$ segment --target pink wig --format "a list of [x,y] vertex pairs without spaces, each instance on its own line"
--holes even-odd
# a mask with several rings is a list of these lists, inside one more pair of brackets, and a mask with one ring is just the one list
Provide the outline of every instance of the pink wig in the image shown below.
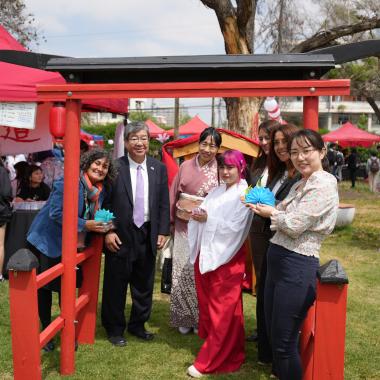
[[221,167],[225,165],[238,167],[237,168],[241,179],[245,177],[247,165],[245,159],[243,155],[240,151],[236,150],[228,150],[223,153],[224,154],[219,155],[217,160],[218,164],[218,167]]

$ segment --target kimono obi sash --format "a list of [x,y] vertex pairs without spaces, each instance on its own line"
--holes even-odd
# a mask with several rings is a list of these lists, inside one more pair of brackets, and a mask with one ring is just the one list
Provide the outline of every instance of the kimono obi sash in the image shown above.
[[176,205],[176,216],[180,219],[184,221],[189,221],[193,209],[200,206],[204,200],[204,198],[198,196],[192,195],[185,193],[180,193],[179,198]]

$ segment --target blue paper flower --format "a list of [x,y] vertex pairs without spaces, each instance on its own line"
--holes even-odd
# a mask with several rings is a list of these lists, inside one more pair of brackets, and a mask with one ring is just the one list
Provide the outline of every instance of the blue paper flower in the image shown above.
[[271,190],[265,187],[259,187],[255,186],[257,187],[252,188],[246,193],[245,197],[245,201],[246,203],[257,204],[264,204],[272,206],[275,206],[275,197]]
[[113,218],[114,220],[114,214],[111,212],[105,209],[99,209],[96,213],[94,218],[96,222],[97,221],[104,222],[106,223],[112,221]]

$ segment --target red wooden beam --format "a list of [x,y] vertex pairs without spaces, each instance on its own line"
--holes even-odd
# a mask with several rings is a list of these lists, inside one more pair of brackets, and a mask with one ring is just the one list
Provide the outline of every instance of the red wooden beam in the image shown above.
[[85,100],[89,99],[120,98],[131,98],[142,97],[146,98],[207,97],[229,97],[252,96],[264,97],[269,96],[313,96],[336,95],[349,95],[350,91],[350,80],[339,79],[335,80],[316,80],[284,81],[249,81],[215,82],[145,83],[101,84],[77,84],[55,85],[37,85],[38,101],[64,101],[70,99],[78,99]]
[[64,319],[60,316],[59,316],[53,321],[41,332],[39,337],[40,343],[40,348],[44,347],[63,327],[64,325]]
[[54,279],[63,274],[63,265],[64,264],[60,263],[56,265],[43,272],[37,276],[37,288],[39,289]]

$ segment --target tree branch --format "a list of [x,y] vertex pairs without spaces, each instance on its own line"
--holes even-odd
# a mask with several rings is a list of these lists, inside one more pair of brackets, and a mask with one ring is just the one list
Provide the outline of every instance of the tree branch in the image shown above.
[[380,110],[378,106],[373,97],[369,96],[367,96],[366,99],[367,101],[370,105],[374,111],[378,119],[379,121],[380,119]]
[[363,19],[357,23],[349,25],[344,25],[333,28],[329,30],[320,31],[311,37],[297,45],[290,51],[293,53],[302,53],[314,50],[314,49],[326,47],[335,44],[337,39],[347,36],[375,29],[380,27],[380,18],[376,17],[368,19]]

